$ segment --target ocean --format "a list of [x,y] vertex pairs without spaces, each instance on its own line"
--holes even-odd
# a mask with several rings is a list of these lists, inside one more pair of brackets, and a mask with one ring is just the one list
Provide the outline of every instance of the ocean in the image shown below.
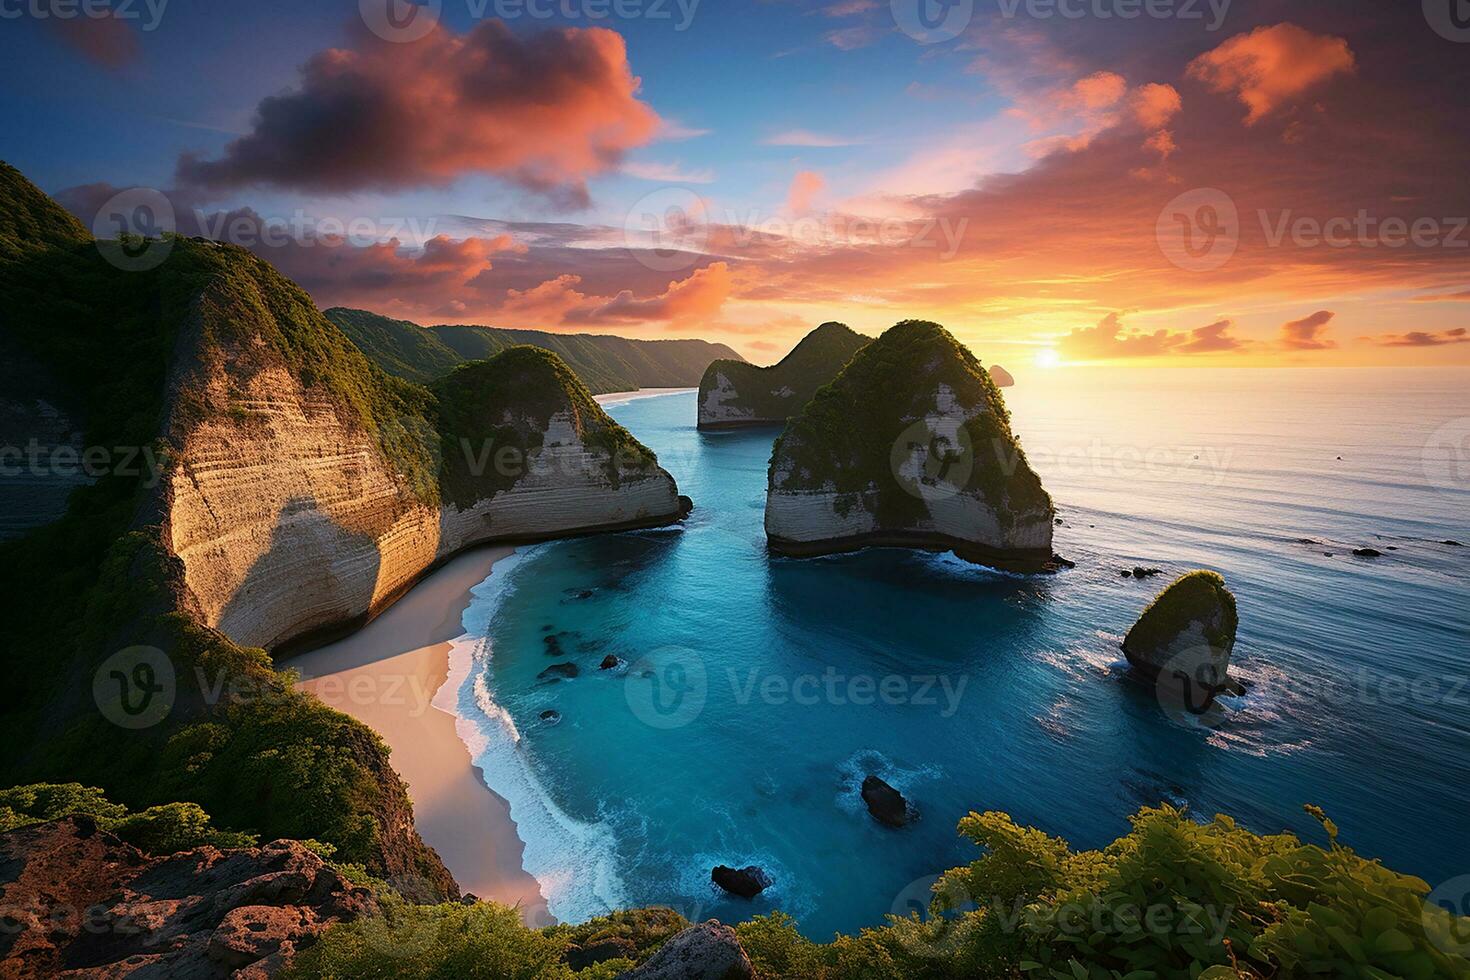
[[[693,392],[631,400],[609,411],[657,454],[697,507],[683,528],[553,542],[521,549],[474,589],[446,693],[487,785],[506,798],[554,916],[576,922],[618,907],[666,904],[694,918],[735,920],[779,908],[822,941],[924,906],[935,874],[978,857],[954,826],[969,811],[999,810],[1086,849],[1120,836],[1137,807],[1165,802],[1204,818],[1223,811],[1257,832],[1291,831],[1322,844],[1323,832],[1301,805],[1319,804],[1341,828],[1341,842],[1433,885],[1470,871],[1470,548],[1443,543],[1470,540],[1470,370],[1083,370],[1028,371],[1005,395],[1021,443],[1059,508],[1055,549],[1078,565],[1055,576],[1007,576],[939,555],[884,549],[805,561],[767,555],[761,519],[773,430],[699,434]],[[1174,576],[1198,567],[1220,571],[1238,598],[1241,622],[1232,668],[1251,688],[1207,716],[1180,715],[1128,674],[1118,643],[1145,606]],[[864,810],[858,787],[870,772],[901,789],[921,815],[901,831],[881,827]],[[775,884],[751,903],[722,895],[708,881],[714,864],[763,866]],[[576,679],[546,680],[541,671],[566,660],[581,667]],[[1143,582],[1119,573],[1140,564],[1164,570]]]

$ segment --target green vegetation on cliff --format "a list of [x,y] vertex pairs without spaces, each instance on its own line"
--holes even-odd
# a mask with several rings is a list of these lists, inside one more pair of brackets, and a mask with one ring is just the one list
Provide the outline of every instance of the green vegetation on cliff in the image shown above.
[[[938,878],[927,914],[890,917],[889,924],[821,944],[805,939],[788,916],[777,913],[738,924],[735,930],[760,980],[1155,980],[1291,980],[1320,977],[1372,980],[1470,977],[1470,962],[1459,955],[1470,921],[1427,903],[1428,884],[1364,859],[1337,842],[1337,828],[1315,807],[1306,808],[1323,823],[1326,847],[1304,842],[1290,834],[1256,835],[1222,814],[1206,822],[1166,806],[1135,813],[1130,832],[1099,851],[1076,852],[1063,840],[1015,823],[1003,812],[972,813],[959,822],[959,832],[981,848],[983,856]],[[389,903],[387,916],[336,926],[293,966],[292,978],[535,978],[541,980],[612,977],[654,954],[681,921],[670,912],[623,913],[576,927],[526,928],[510,909],[488,904],[415,909]],[[622,956],[574,974],[567,962],[571,948],[609,936],[621,937]]]
[[1145,610],[1137,622],[1129,631],[1123,643],[1125,650],[1145,655],[1163,648],[1194,622],[1200,623],[1210,644],[1219,649],[1227,650],[1233,645],[1238,627],[1237,601],[1219,574],[1208,570],[1197,570],[1184,575],[1168,586]]
[[722,377],[731,389],[721,396],[721,405],[760,423],[783,422],[807,404],[821,387],[833,380],[856,352],[871,342],[872,338],[856,333],[844,324],[829,321],[812,330],[777,365],[758,367],[740,360],[721,359],[709,365],[700,382],[699,397],[700,425],[719,424],[722,419],[706,416],[706,405],[712,391],[720,387]]
[[325,315],[384,370],[399,377],[426,385],[439,380],[461,362],[487,359],[516,346],[531,345],[555,352],[594,394],[654,387],[693,387],[711,361],[720,358],[739,358],[729,347],[700,340],[637,340],[603,335],[554,333],[545,331],[452,325],[427,327],[365,311],[335,308],[325,311]]
[[123,805],[110,802],[100,789],[75,783],[51,784],[42,783],[0,790],[0,833],[72,815],[85,815],[93,818],[98,826],[149,853],[166,854],[207,845],[224,848],[253,846],[257,841],[254,835],[221,831],[212,826],[210,816],[195,803],[174,803],[151,807],[133,814]]
[[[959,491],[977,491],[1001,518],[1022,511],[1050,512],[1051,501],[1025,457],[1010,427],[1010,416],[999,390],[974,355],[938,323],[912,320],[900,322],[856,353],[838,376],[822,389],[776,440],[771,461],[772,490],[834,490],[841,495],[876,491],[879,522],[897,528],[926,516],[925,500],[900,483],[892,462],[895,444],[913,421],[930,415],[973,416],[963,423],[972,460]],[[952,393],[954,405],[941,407],[936,396],[942,386]]]
[[456,368],[433,388],[439,405],[443,460],[440,482],[445,501],[464,507],[496,491],[510,487],[528,469],[553,416],[566,412],[571,428],[587,446],[608,453],[603,475],[615,486],[624,470],[646,471],[656,466],[656,456],[602,410],[586,387],[558,355],[534,345],[510,348],[485,361],[470,362]]

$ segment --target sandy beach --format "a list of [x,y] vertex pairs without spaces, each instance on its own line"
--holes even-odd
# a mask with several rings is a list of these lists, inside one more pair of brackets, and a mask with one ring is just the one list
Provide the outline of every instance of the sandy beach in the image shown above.
[[526,923],[539,926],[552,922],[536,880],[522,869],[523,846],[504,800],[487,788],[456,731],[454,716],[433,706],[432,699],[447,678],[450,641],[462,635],[461,617],[470,599],[469,590],[486,578],[495,562],[513,553],[511,547],[489,546],[461,554],[418,584],[391,608],[355,634],[285,663],[302,674],[302,688],[312,691],[326,703],[374,728],[391,748],[391,764],[408,785],[419,833],[438,853],[465,892],[520,908]]

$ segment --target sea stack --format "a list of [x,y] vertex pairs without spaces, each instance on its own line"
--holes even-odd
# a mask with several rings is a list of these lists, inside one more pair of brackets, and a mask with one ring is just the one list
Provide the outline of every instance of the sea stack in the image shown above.
[[1220,574],[1199,569],[1183,576],[1170,585],[1148,606],[1123,641],[1123,650],[1134,670],[1153,682],[1163,678],[1189,685],[1189,702],[1203,708],[1216,693],[1238,690],[1238,685],[1227,676],[1238,625],[1236,601]]
[[1007,570],[1033,572],[1051,569],[1054,508],[1013,434],[1001,394],[976,357],[939,324],[912,320],[901,322],[855,354],[846,367],[787,426],[775,445],[769,471],[765,523],[769,546],[775,553],[798,556],[829,554],[871,546],[891,546],[953,552],[963,559]]
[[997,364],[992,364],[989,369],[990,377],[998,388],[1005,388],[1015,386],[1015,380],[1011,373],[1001,366]]
[[827,322],[813,330],[780,362],[770,367],[758,367],[743,361],[722,359],[711,362],[701,381],[698,398],[698,429],[713,430],[783,424],[804,407],[821,387],[831,381],[855,353],[870,342],[872,338],[856,333],[842,323]]

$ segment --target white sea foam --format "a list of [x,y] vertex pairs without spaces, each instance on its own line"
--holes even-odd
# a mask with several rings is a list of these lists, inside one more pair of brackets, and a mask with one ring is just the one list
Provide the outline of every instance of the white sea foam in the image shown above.
[[538,778],[513,718],[493,697],[493,654],[487,632],[495,613],[514,588],[513,569],[540,546],[522,548],[497,564],[490,577],[470,591],[473,598],[462,619],[466,633],[451,643],[448,678],[433,700],[434,706],[454,715],[457,733],[469,751],[487,786],[506,800],[524,847],[523,868],[537,880],[552,915],[561,921],[578,923],[628,905],[615,862],[616,837],[605,822],[584,822],[562,811]]

